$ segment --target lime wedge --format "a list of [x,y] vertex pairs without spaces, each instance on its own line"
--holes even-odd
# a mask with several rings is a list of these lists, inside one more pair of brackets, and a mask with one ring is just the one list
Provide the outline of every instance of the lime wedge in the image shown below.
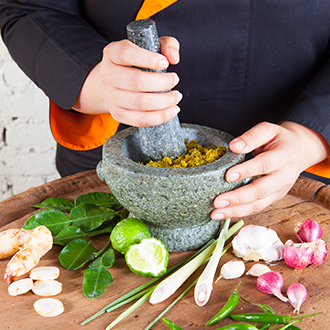
[[165,245],[159,240],[153,237],[143,239],[139,244],[131,245],[125,255],[125,259],[128,266],[132,272],[141,276],[146,277],[157,277],[161,275],[166,272],[169,256],[168,252]]

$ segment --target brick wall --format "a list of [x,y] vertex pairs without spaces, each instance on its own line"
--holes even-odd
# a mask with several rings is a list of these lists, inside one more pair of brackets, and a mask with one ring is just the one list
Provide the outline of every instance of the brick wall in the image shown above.
[[55,142],[50,132],[48,118],[48,100],[44,93],[28,79],[11,58],[1,39],[0,40],[0,201],[31,188],[53,180],[60,177],[55,167]]

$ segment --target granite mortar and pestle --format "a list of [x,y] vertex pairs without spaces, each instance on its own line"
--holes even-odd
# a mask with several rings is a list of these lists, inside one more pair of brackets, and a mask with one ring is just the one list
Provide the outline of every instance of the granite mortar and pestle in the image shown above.
[[[236,188],[248,183],[249,179],[229,183],[224,178],[227,169],[234,165],[244,161],[244,155],[239,155],[231,152],[228,146],[233,137],[226,133],[210,127],[191,124],[180,124],[178,116],[159,126],[139,128],[131,127],[118,132],[107,140],[103,147],[103,157],[97,167],[97,174],[101,180],[105,181],[118,201],[130,212],[130,216],[134,216],[142,220],[147,224],[152,236],[158,238],[166,245],[169,252],[179,252],[197,249],[219,233],[220,221],[215,221],[210,218],[210,212],[214,209],[213,201],[216,196],[222,193]],[[195,140],[204,147],[212,145],[227,147],[227,151],[221,158],[209,164],[195,167],[178,169],[151,167],[143,165],[150,160],[159,160],[166,156],[173,159],[185,152],[184,139]],[[139,46],[154,52],[159,52],[159,43],[157,30],[155,24],[151,19],[131,22],[127,27],[128,39]]]

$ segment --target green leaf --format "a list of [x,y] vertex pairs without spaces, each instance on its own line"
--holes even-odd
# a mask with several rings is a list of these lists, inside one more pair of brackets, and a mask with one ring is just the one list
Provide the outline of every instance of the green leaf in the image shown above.
[[167,324],[169,329],[172,330],[183,330],[183,329],[175,324],[175,323],[168,319],[163,317],[162,320]]
[[113,281],[112,277],[108,270],[104,266],[89,268],[84,271],[83,288],[84,295],[88,298],[95,298],[101,296],[108,287]]
[[110,210],[105,210],[93,204],[81,204],[72,209],[70,215],[73,225],[80,228],[86,232],[91,231],[101,226],[103,222],[110,220],[116,217],[117,213],[113,210],[109,209]]
[[104,266],[102,267],[108,268],[112,267],[115,262],[115,254],[113,249],[108,249],[104,254],[97,258],[89,264],[89,268],[98,267]]
[[101,226],[94,230],[86,232],[86,235],[89,236],[95,236],[100,234],[111,233],[115,225],[120,221],[119,216],[118,219],[112,220],[113,221],[108,221],[104,222]]
[[86,239],[86,233],[79,228],[74,226],[70,226],[66,228],[65,228],[62,230],[54,237],[53,242],[55,244],[63,245],[64,246],[70,242],[71,241],[78,238],[82,238]]
[[67,227],[71,224],[71,219],[64,213],[58,210],[54,209],[46,209],[32,215],[26,222],[23,227],[25,229],[32,229],[41,225],[45,226],[52,232],[52,236],[56,236],[61,230]]
[[59,255],[59,261],[63,267],[69,270],[75,270],[83,266],[86,262],[95,258],[96,250],[91,243],[85,239],[75,239],[77,240],[70,241],[62,250]]
[[119,212],[120,220],[122,220],[128,217],[129,213],[127,209],[125,208],[124,207],[120,213]]
[[64,212],[68,212],[69,213],[74,206],[74,204],[70,201],[64,198],[56,197],[52,197],[45,200],[41,203],[40,203],[33,205],[32,206],[32,207],[41,208],[45,208],[56,209]]
[[120,207],[121,205],[117,200],[114,195],[110,193],[100,192],[92,192],[94,193],[89,193],[81,195],[76,198],[74,202],[75,206],[77,206],[83,204],[92,204],[96,205],[100,207],[110,208],[115,206]]

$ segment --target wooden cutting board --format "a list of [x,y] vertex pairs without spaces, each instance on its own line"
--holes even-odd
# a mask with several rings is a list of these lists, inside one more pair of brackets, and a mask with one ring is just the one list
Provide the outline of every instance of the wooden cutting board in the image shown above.
[[[105,313],[84,326],[80,326],[81,322],[119,297],[148,280],[138,276],[129,271],[122,256],[117,256],[116,263],[110,270],[114,280],[103,296],[92,300],[85,297],[82,291],[83,270],[69,271],[62,268],[57,257],[61,247],[56,246],[40,260],[39,266],[58,266],[61,271],[59,279],[63,285],[63,291],[56,297],[62,301],[66,311],[58,317],[47,318],[37,315],[33,308],[33,304],[39,297],[30,292],[20,296],[12,297],[7,294],[7,284],[1,280],[0,285],[1,308],[0,317],[0,329],[25,330],[47,329],[51,330],[68,329],[72,330],[81,329],[105,329],[126,307],[121,308],[109,314]],[[275,229],[283,243],[289,239],[295,240],[295,227],[305,219],[313,219],[321,224],[324,230],[323,239],[330,243],[330,186],[310,179],[300,177],[292,189],[284,198],[268,207],[261,213],[244,218],[245,224],[263,225]],[[287,303],[284,303],[273,296],[259,292],[256,286],[256,278],[245,275],[239,279],[228,280],[222,279],[215,284],[210,300],[206,306],[198,307],[195,303],[191,289],[165,316],[186,330],[195,329],[214,329],[232,322],[229,318],[216,325],[205,327],[206,321],[219,311],[241,279],[243,281],[238,292],[247,300],[272,306],[277,313],[284,315],[293,315],[293,307]],[[109,192],[109,188],[98,179],[94,170],[53,181],[10,198],[0,203],[0,231],[9,228],[20,228],[35,210],[29,206],[50,197],[63,197],[72,200],[80,194],[99,191]],[[301,329],[318,330],[328,329],[330,321],[330,299],[329,295],[330,279],[329,257],[324,264],[318,267],[310,267],[300,270],[292,270],[282,260],[271,268],[281,273],[284,279],[283,294],[291,284],[299,282],[305,285],[308,291],[308,297],[301,309],[301,315],[323,311],[324,314],[305,319],[297,324]],[[143,329],[179,295],[201,272],[202,267],[169,299],[159,305],[150,305],[148,301],[113,329]],[[236,309],[236,313],[259,312],[258,308],[241,301]],[[186,258],[191,252],[170,254],[170,265]],[[108,237],[104,235],[92,240],[95,247],[100,249],[106,242]],[[10,258],[0,260],[0,278],[3,278],[5,268]],[[220,267],[225,262],[236,258],[230,251],[220,260]],[[168,329],[161,320],[151,329]],[[247,271],[254,263],[246,263]],[[231,219],[233,223],[240,219]]]

